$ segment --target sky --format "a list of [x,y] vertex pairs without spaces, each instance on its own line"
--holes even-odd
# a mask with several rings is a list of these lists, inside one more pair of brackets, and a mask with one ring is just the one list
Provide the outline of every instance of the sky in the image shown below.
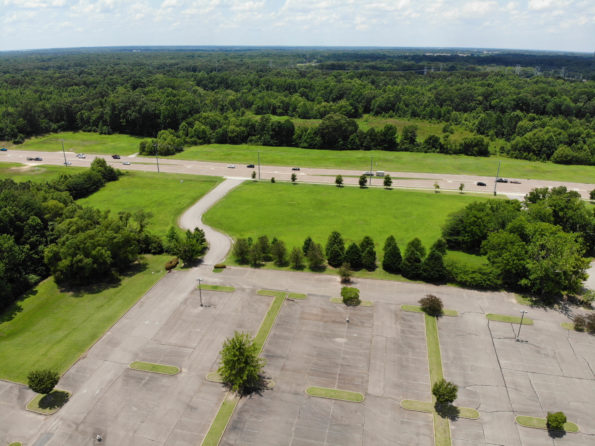
[[0,0],[0,50],[109,46],[174,45],[339,46],[429,47],[501,48],[594,52],[595,48],[595,0],[126,0]]

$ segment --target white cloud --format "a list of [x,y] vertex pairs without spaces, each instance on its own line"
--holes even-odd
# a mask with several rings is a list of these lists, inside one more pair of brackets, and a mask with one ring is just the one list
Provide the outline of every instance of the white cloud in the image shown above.
[[565,7],[569,5],[573,1],[567,0],[529,0],[528,6],[530,10],[539,11],[548,9]]

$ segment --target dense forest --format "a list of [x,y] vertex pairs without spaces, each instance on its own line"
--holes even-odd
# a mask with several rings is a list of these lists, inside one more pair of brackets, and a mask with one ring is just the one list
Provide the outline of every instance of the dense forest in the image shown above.
[[[20,143],[27,137],[54,131],[77,130],[131,134],[154,138],[140,144],[142,153],[174,154],[186,145],[213,143],[252,144],[345,150],[373,149],[454,153],[488,157],[497,138],[500,154],[518,158],[570,164],[595,164],[595,59],[589,55],[442,50],[432,51],[385,49],[354,50],[342,49],[189,49],[166,50],[147,48],[0,53],[0,139]],[[442,137],[432,135],[420,142],[414,125],[397,132],[395,127],[361,130],[355,119],[365,115],[419,119],[445,124]],[[464,128],[474,135],[457,142],[451,140],[452,126]]]

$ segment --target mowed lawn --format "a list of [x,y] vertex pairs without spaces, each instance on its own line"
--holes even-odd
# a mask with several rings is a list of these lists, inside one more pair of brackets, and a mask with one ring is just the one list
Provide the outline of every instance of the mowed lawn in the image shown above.
[[235,238],[266,236],[277,237],[285,242],[289,250],[295,246],[301,247],[305,238],[310,235],[316,242],[325,245],[329,235],[334,230],[339,231],[347,242],[360,242],[365,235],[371,236],[375,242],[377,252],[380,258],[385,239],[390,235],[394,235],[402,251],[411,239],[418,236],[427,248],[441,236],[441,227],[449,214],[471,203],[485,198],[461,195],[439,194],[413,191],[370,189],[299,184],[246,182],[232,191],[221,201],[208,211],[204,218],[206,223],[227,233]]
[[117,216],[117,212],[124,211],[133,213],[141,209],[153,213],[148,229],[156,235],[164,235],[171,225],[177,226],[177,220],[182,213],[221,181],[220,177],[215,177],[180,174],[173,174],[135,171],[128,172],[116,181],[108,183],[99,191],[86,198],[77,201],[80,205],[86,205],[103,210],[110,210],[112,216]]
[[138,152],[139,143],[143,138],[123,134],[103,135],[97,133],[87,132],[60,132],[27,139],[23,144],[17,145],[7,143],[6,147],[10,150],[53,151],[62,151],[62,139],[64,143],[64,148],[66,152],[112,154],[129,155]]
[[62,374],[100,337],[165,274],[163,265],[171,256],[161,255],[159,256],[146,256],[144,266],[133,274],[123,277],[119,285],[98,290],[60,291],[51,277],[40,283],[30,294],[0,316],[0,378],[26,384],[28,371],[39,368],[50,368]]
[[373,158],[373,170],[380,170],[398,172],[412,172],[460,174],[495,177],[499,161],[501,162],[500,177],[592,183],[595,176],[595,166],[570,166],[551,163],[535,162],[499,157],[473,157],[461,155],[451,155],[407,152],[365,151],[316,150],[291,147],[277,147],[250,145],[211,144],[209,145],[187,147],[184,151],[173,156],[173,158],[180,159],[246,164],[256,164],[260,151],[260,164],[268,165],[346,169],[367,171],[370,167],[370,162]]

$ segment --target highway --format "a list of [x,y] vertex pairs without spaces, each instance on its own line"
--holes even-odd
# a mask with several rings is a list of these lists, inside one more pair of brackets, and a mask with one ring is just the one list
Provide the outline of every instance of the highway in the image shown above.
[[[280,181],[290,181],[292,172],[297,175],[297,181],[301,183],[334,184],[336,175],[342,174],[345,185],[357,185],[359,176],[365,171],[361,170],[327,169],[298,166],[275,166],[265,165],[249,168],[242,164],[231,165],[226,163],[206,162],[177,159],[159,158],[159,172],[192,174],[244,179],[251,178],[252,172],[260,173],[260,179],[268,181],[273,177]],[[393,188],[421,189],[434,190],[434,184],[438,184],[441,190],[458,191],[459,185],[464,183],[464,192],[494,194],[495,177],[414,172],[402,172],[384,171],[393,177]],[[564,185],[569,189],[579,192],[584,199],[588,199],[590,190],[595,188],[594,184],[577,183],[542,180],[508,178],[509,183],[498,183],[496,188],[497,194],[520,199],[531,190],[538,187],[554,187]],[[74,152],[66,152],[66,159],[72,166],[87,167],[95,157],[102,157],[113,167],[123,170],[158,171],[155,157],[144,157],[133,155],[114,159],[109,155],[88,154],[85,159],[79,159]],[[0,152],[0,162],[22,163],[28,166],[43,165],[64,165],[64,154],[60,152],[44,152],[17,150],[10,150],[6,152]],[[382,187],[383,179],[378,177],[371,177],[371,187]],[[27,158],[42,158],[42,161],[28,161]],[[293,171],[291,167],[300,167],[300,171]],[[478,186],[476,182],[483,182],[487,186]],[[511,179],[518,183],[510,183]],[[422,164],[419,170],[423,170]]]

